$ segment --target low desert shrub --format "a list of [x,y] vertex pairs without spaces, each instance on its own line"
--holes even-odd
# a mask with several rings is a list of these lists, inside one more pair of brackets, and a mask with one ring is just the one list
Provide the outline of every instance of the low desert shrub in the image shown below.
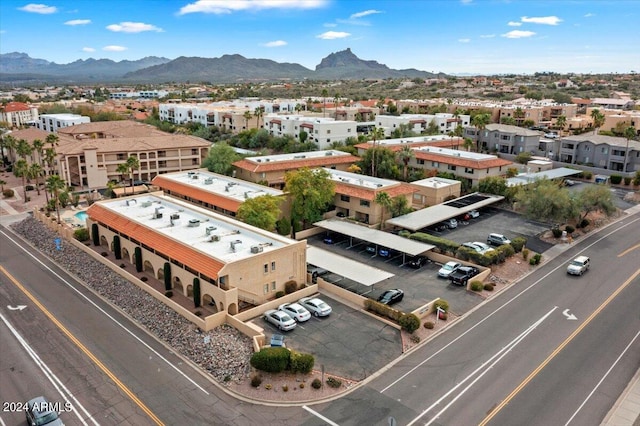
[[418,343],[421,341],[420,337],[416,335],[412,335],[410,338],[412,342],[417,344]]
[[4,198],[10,198],[14,197],[14,190],[10,189],[5,189],[2,193]]
[[74,232],[74,238],[79,241],[84,242],[84,241],[88,241],[90,238],[89,232],[87,228],[79,228],[81,229],[76,229]]
[[285,292],[283,291],[278,291],[275,293],[275,297],[278,298],[280,298],[284,296],[285,294]]
[[306,374],[311,372],[313,368],[315,360],[312,354],[300,353],[294,351],[290,351],[289,369],[295,373],[301,373]]
[[288,384],[287,386],[286,384],[282,386],[283,393],[284,392],[288,392],[289,389]]
[[320,389],[322,387],[322,383],[320,379],[316,378],[311,383],[312,388],[316,389]]
[[482,282],[478,281],[472,281],[470,284],[470,289],[477,292],[482,291],[483,287],[484,287]]
[[558,228],[553,228],[552,231],[554,238],[560,238],[562,234],[562,230],[561,230]]
[[522,255],[524,260],[526,261],[528,259],[529,255],[529,250],[525,248],[525,249],[522,250]]
[[271,390],[272,389],[272,385],[271,384],[267,384],[263,387],[267,390]]
[[262,383],[262,377],[258,374],[256,374],[252,376],[251,381],[251,386],[255,388],[259,387]]
[[625,186],[629,186],[632,180],[632,178],[630,177],[624,177],[624,184]]
[[285,283],[284,288],[285,294],[290,294],[296,291],[297,289],[297,285],[296,281],[292,280],[290,280]]
[[565,225],[565,230],[569,236],[570,235],[575,231],[575,229],[573,226],[569,225],[568,225],[566,227]]
[[420,319],[414,314],[404,314],[400,317],[399,322],[400,326],[405,330],[410,333],[412,333],[420,327]]
[[577,228],[586,228],[590,223],[591,222],[587,219],[585,218],[580,221],[580,222],[577,226]]
[[258,370],[275,373],[278,373],[283,371],[289,367],[290,357],[290,353],[289,349],[281,347],[267,347],[252,355],[250,361],[251,366]]
[[516,237],[512,239],[511,244],[511,245],[516,253],[521,252],[523,249],[527,241],[526,238],[522,237]]
[[338,388],[342,386],[342,381],[338,379],[333,377],[329,377],[326,381],[327,385],[332,388]]
[[438,300],[434,302],[434,310],[438,311],[437,310],[438,307],[445,311],[446,312],[448,312],[449,308],[449,305],[447,301],[443,299],[438,299]]
[[622,176],[620,175],[614,174],[610,176],[610,180],[611,184],[620,184],[622,180]]
[[146,282],[148,281],[148,277],[144,276],[142,278],[141,276],[141,280],[142,282]]
[[300,389],[304,389],[305,385],[305,383],[300,383],[299,386]]
[[489,283],[485,283],[487,284],[484,284],[483,289],[486,291],[493,291],[494,289],[494,288],[493,284]]
[[165,291],[165,293],[164,293],[166,297],[171,298],[173,297],[173,292],[171,291]]
[[425,329],[433,329],[434,327],[434,323],[430,321],[428,321],[424,323],[423,326]]

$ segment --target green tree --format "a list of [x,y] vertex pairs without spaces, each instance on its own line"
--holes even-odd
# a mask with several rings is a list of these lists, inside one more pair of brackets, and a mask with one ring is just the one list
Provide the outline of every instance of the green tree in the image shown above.
[[405,196],[400,195],[392,198],[391,203],[390,209],[392,217],[397,217],[409,213],[414,210],[409,206],[409,203]]
[[13,168],[13,172],[16,177],[20,177],[22,181],[23,192],[24,198],[24,203],[28,202],[27,201],[26,184],[26,180],[28,177],[29,170],[29,166],[26,160],[21,158],[14,163]]
[[440,134],[440,130],[437,124],[435,119],[432,119],[429,123],[426,130],[422,133],[424,134],[429,135],[435,135]]
[[245,120],[245,130],[248,130],[248,123],[252,116],[251,112],[247,110],[248,111],[244,111],[243,116],[243,117]]
[[472,139],[467,137],[465,137],[462,146],[469,152],[474,145],[475,145]]
[[502,177],[498,176],[492,176],[483,179],[479,181],[478,187],[478,191],[482,193],[498,195],[505,196],[508,188],[506,179]]
[[609,216],[616,211],[616,207],[614,203],[613,196],[611,192],[607,186],[599,185],[587,185],[577,196],[577,204],[578,204],[582,215],[580,219],[584,219],[590,212],[597,211],[601,211]]
[[302,221],[303,225],[315,222],[321,219],[324,212],[329,204],[333,201],[335,193],[335,184],[331,179],[329,174],[326,170],[302,168],[301,169],[289,171],[284,174],[285,186],[284,190],[290,194],[292,199],[291,208],[291,215],[292,221]]
[[323,117],[327,116],[326,115],[326,99],[328,96],[328,91],[326,88],[322,90],[321,94],[323,98]]
[[559,135],[562,136],[562,132],[567,122],[567,118],[565,115],[561,115],[557,117],[555,125],[556,125],[556,127],[559,131]]
[[275,231],[280,210],[279,206],[282,200],[272,195],[264,195],[258,197],[246,199],[239,207],[237,213],[237,218],[242,221],[249,224],[271,232]]
[[119,164],[116,169],[117,172],[123,174],[127,174],[130,179],[131,192],[134,193],[134,172],[140,168],[140,163],[138,158],[134,156],[129,156],[125,162],[126,163]]
[[506,125],[516,125],[516,121],[513,117],[507,116],[505,116],[500,119],[500,123]]
[[375,148],[370,148],[365,152],[357,163],[361,170],[375,170],[375,177],[379,177],[387,179],[397,179],[400,175],[400,171],[396,159],[395,153],[387,147],[377,147]]
[[66,185],[64,181],[57,175],[53,175],[47,178],[46,183],[47,191],[52,194],[52,199],[54,202],[57,214],[57,219],[60,223],[60,214],[59,210],[60,202],[60,194],[66,189]]
[[522,208],[524,215],[528,218],[544,221],[559,222],[563,222],[577,215],[577,205],[574,199],[570,195],[569,191],[560,187],[554,182],[546,179],[542,179],[528,185],[520,187],[515,197]]
[[33,148],[26,140],[22,139],[21,139],[17,141],[17,143],[15,149],[18,156],[26,161],[26,157],[31,155],[33,152]]
[[403,180],[407,182],[407,177],[408,165],[411,159],[415,158],[415,153],[413,149],[408,145],[403,145],[401,149],[397,153],[397,158],[402,162],[403,166]]
[[623,172],[627,172],[627,166],[629,154],[629,141],[637,136],[635,128],[633,126],[629,126],[625,128],[623,135],[625,137],[626,141],[626,147],[624,160],[623,165]]
[[[256,128],[260,129],[260,121],[261,119],[264,115],[264,108],[263,106],[259,106],[254,109],[254,115],[256,118]],[[298,104],[295,106],[297,107],[300,105]]]
[[387,192],[381,191],[383,192],[379,192],[375,195],[374,202],[379,205],[380,205],[381,209],[380,228],[382,230],[384,225],[385,211],[390,209],[392,200]]
[[476,150],[479,152],[481,147],[479,146],[481,133],[491,121],[491,117],[489,113],[482,113],[474,116],[472,120],[471,124],[478,129],[476,142],[477,144]]
[[[373,141],[372,160],[370,164],[371,166],[371,176],[376,177],[376,165],[375,156],[377,145],[377,141],[384,138],[384,129],[376,127],[371,131],[370,135]],[[364,169],[368,171],[368,168]]]
[[532,154],[529,152],[522,152],[517,154],[515,158],[515,162],[521,164],[526,164],[531,160]]
[[597,134],[600,127],[604,124],[605,120],[605,116],[601,113],[599,109],[596,108],[592,110],[590,115],[593,121],[593,125],[596,129],[596,134]]
[[31,178],[35,179],[35,184],[38,196],[39,194],[40,196],[40,178],[42,175],[43,169],[41,165],[37,163],[32,163],[29,167],[28,172],[28,176],[31,180]]
[[241,158],[229,145],[224,142],[218,142],[209,149],[208,156],[204,159],[203,164],[210,172],[227,175],[231,175],[233,170],[233,163]]

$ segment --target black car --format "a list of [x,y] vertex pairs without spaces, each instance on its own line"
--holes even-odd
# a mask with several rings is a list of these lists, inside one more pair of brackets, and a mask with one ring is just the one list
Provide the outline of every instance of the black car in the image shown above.
[[411,268],[418,269],[425,265],[427,262],[427,258],[422,256],[417,256],[419,257],[415,257],[408,263]]
[[471,266],[462,266],[448,276],[452,284],[462,286],[466,286],[469,279],[470,279],[476,275],[480,272],[478,268]]
[[401,301],[403,298],[404,294],[403,290],[397,289],[391,289],[393,290],[388,290],[383,293],[378,297],[377,302],[387,305],[391,305]]

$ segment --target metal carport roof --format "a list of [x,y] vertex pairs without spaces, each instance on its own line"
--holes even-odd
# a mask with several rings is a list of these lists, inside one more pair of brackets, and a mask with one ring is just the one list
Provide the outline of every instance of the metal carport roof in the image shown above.
[[579,174],[582,170],[579,170],[563,167],[558,168],[540,172],[523,174],[507,179],[507,185],[511,187],[511,186],[515,186],[527,184],[531,183],[537,180],[546,179],[556,179]]
[[339,255],[332,252],[308,245],[307,248],[307,262],[341,276],[368,287],[385,280],[394,276],[394,274],[385,271],[353,260]]
[[413,256],[419,255],[434,248],[435,246],[395,235],[390,233],[368,228],[365,226],[341,220],[325,220],[314,223],[314,225],[320,227],[336,232],[381,246],[386,247]]
[[[429,226],[457,216],[459,216],[472,210],[481,208],[502,200],[505,197],[501,196],[488,194],[482,194],[485,199],[475,203],[466,205],[465,207],[454,207],[445,203],[426,208],[401,216],[387,220],[386,224],[403,228],[414,232]],[[478,196],[478,193],[473,193],[466,197]],[[459,201],[465,199],[462,197],[451,201]]]

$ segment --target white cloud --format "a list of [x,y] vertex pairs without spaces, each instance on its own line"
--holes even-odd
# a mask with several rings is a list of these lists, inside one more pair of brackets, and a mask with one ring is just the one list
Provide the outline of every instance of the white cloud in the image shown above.
[[468,38],[461,38],[463,39],[458,39],[458,42],[463,43],[468,43],[472,40]]
[[531,23],[549,25],[553,25],[553,26],[557,25],[561,22],[563,21],[563,20],[555,16],[539,17],[529,17],[523,16],[522,18],[521,16],[521,21],[527,23]]
[[137,22],[122,22],[119,24],[112,24],[107,26],[106,28],[111,31],[115,32],[134,33],[138,33],[148,31],[163,32],[163,30],[153,25]]
[[265,47],[277,47],[284,46],[288,44],[286,41],[282,40],[277,40],[275,41],[271,41],[264,44]]
[[321,34],[315,37],[320,39],[329,40],[345,38],[351,36],[351,34],[346,32],[327,31],[327,32]]
[[91,20],[87,19],[78,19],[74,20],[71,20],[64,23],[64,25],[76,26],[77,25],[86,25],[91,23]]
[[506,24],[509,26],[518,27],[522,25],[522,23],[520,22],[511,21]]
[[355,13],[350,16],[350,19],[356,19],[364,17],[370,15],[374,14],[378,14],[382,13],[382,12],[378,10],[370,9],[371,10],[366,10],[361,12]]
[[483,35],[480,35],[480,38],[493,38],[497,35],[493,34],[487,34]]
[[501,35],[503,36],[502,37],[514,39],[521,38],[525,38],[530,37],[536,34],[537,33],[530,31],[514,30]]
[[583,17],[588,18],[596,16],[594,13],[588,13],[583,16]]
[[91,47],[84,47],[83,46],[82,51],[87,52],[95,52],[96,49]]
[[49,6],[42,4],[28,4],[18,9],[26,12],[42,14],[52,14],[57,12],[59,10],[54,6]]
[[329,0],[197,0],[183,7],[179,10],[178,15],[183,15],[191,13],[224,14],[228,14],[240,11],[252,11],[266,9],[313,9],[325,6]]
[[123,46],[111,45],[110,45],[103,47],[102,50],[107,51],[115,52],[119,52],[127,50],[127,48]]

